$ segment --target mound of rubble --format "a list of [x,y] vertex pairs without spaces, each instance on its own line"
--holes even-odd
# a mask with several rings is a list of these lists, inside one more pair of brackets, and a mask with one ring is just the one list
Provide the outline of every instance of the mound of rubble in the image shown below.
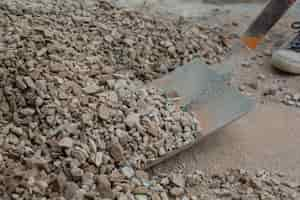
[[173,70],[175,65],[187,62],[193,57],[200,56],[209,64],[220,61],[228,49],[221,30],[207,28],[183,21],[164,19],[160,16],[149,16],[135,11],[118,8],[106,1],[96,0],[14,0],[1,0],[0,6],[0,199],[59,199],[74,200],[89,199],[148,200],[163,200],[175,198],[188,199],[198,199],[202,196],[193,196],[189,189],[195,184],[209,191],[216,178],[206,177],[199,172],[188,176],[181,173],[171,173],[167,175],[150,175],[143,170],[147,162],[165,155],[169,152],[193,141],[201,134],[201,129],[192,114],[179,110],[170,99],[157,89],[145,86],[144,81],[159,77],[163,74]]
[[[200,133],[200,128],[192,115],[176,109],[176,106],[157,89],[146,87],[139,80],[151,79],[173,69],[172,65],[182,63],[196,54],[202,55],[212,62],[218,61],[226,50],[221,37],[211,30],[206,30],[196,25],[186,30],[180,27],[176,21],[153,18],[137,12],[117,8],[105,1],[12,1],[0,1],[0,104],[0,177],[1,187],[0,192],[4,199],[57,199],[112,198],[125,199],[141,186],[141,178],[149,178],[143,169],[147,161],[152,160],[193,141]],[[149,184],[146,189],[155,191]],[[166,189],[158,187],[157,191]],[[178,195],[182,193],[182,187]]]
[[224,173],[217,174],[209,176],[205,175],[202,173],[195,173],[186,177],[186,183],[188,188],[193,188],[191,189],[187,189],[195,195],[191,198],[202,200],[210,199],[239,200],[248,199],[253,200],[262,199],[266,200],[273,199],[279,200],[280,199],[294,200],[299,199],[300,195],[300,185],[296,182],[291,181],[291,179],[284,175],[280,173],[273,173],[263,170],[256,172],[252,172],[240,169],[235,169],[233,170],[229,170]]
[[[102,85],[91,83],[83,87],[75,84],[71,81],[46,73],[41,73],[38,79],[34,78],[33,72],[25,76],[12,74],[8,69],[2,68],[0,86],[1,84],[0,95],[1,114],[0,130],[1,176],[4,186],[3,191],[21,198],[28,198],[32,195],[37,198],[46,197],[57,197],[63,194],[66,199],[78,198],[76,192],[87,193],[95,197],[119,197],[124,188],[116,183],[111,186],[112,176],[116,176],[117,183],[122,176],[120,185],[124,181],[131,183],[131,179],[138,169],[143,169],[146,163],[195,140],[200,131],[196,121],[191,114],[176,109],[175,105],[156,89],[141,86],[137,83],[121,77],[116,77]],[[100,185],[109,183],[109,195],[101,195],[103,189]]]
[[83,85],[90,81],[102,82],[110,78],[111,74],[116,73],[128,74],[132,78],[137,78],[141,80],[147,80],[159,77],[163,73],[173,70],[176,64],[182,64],[199,55],[208,63],[214,63],[220,61],[228,50],[222,31],[217,28],[206,28],[196,24],[190,24],[182,20],[176,20],[166,19],[161,16],[150,16],[134,11],[117,8],[105,1],[87,0],[83,1],[65,0],[61,1],[45,0],[29,0],[21,1],[1,0],[0,5],[0,24],[1,30],[0,61],[5,67],[12,68],[26,74],[29,71],[36,71],[36,76],[40,72],[46,70],[60,74],[60,77],[70,78]]

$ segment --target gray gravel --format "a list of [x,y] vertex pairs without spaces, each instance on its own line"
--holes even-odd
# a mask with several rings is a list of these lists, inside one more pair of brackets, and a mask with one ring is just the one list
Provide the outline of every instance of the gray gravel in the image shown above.
[[[204,27],[198,24],[192,24],[184,20],[165,19],[160,16],[148,16],[133,10],[120,9],[107,1],[86,0],[82,1],[65,0],[61,1],[31,0],[1,0],[0,5],[0,165],[0,199],[76,199],[100,199],[139,200],[196,199],[203,198],[192,191],[193,187],[204,188],[207,195],[217,196],[221,198],[237,194],[242,183],[252,188],[252,183],[242,180],[244,176],[250,180],[255,178],[244,173],[232,171],[223,176],[206,177],[198,171],[189,175],[172,172],[166,175],[149,174],[143,170],[145,163],[163,156],[167,153],[195,140],[201,133],[201,129],[192,114],[181,111],[175,105],[173,101],[157,89],[144,86],[145,81],[152,80],[174,69],[175,64],[182,64],[195,57],[199,56],[208,63],[219,62],[228,50],[221,28]],[[298,186],[285,186],[267,182],[271,189],[289,187],[291,191],[271,191],[271,195],[277,198],[285,197],[290,198],[295,196]],[[227,183],[231,175],[234,179],[225,196],[223,182]],[[253,188],[259,193],[266,190]]]

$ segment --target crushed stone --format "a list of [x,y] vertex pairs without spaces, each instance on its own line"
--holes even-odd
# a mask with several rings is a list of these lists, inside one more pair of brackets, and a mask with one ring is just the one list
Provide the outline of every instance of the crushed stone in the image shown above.
[[[229,171],[228,174],[209,177],[199,173],[186,174],[171,172],[167,175],[150,174],[143,169],[148,160],[154,160],[195,140],[201,133],[201,128],[192,114],[177,109],[173,102],[157,89],[144,86],[145,82],[161,76],[165,73],[174,70],[174,66],[183,64],[198,56],[208,63],[220,62],[229,49],[223,36],[222,30],[170,19],[165,19],[160,16],[151,16],[132,10],[116,7],[110,1],[96,0],[85,0],[81,1],[67,0],[58,1],[46,0],[1,0],[0,5],[0,194],[1,199],[59,199],[63,200],[108,199],[128,200],[139,199],[168,200],[174,197],[184,199],[201,199],[205,195],[218,198],[239,197],[253,195],[258,198],[269,197],[289,199],[297,199],[299,185],[272,181],[274,175],[252,176],[240,171]],[[191,186],[202,188],[206,192],[195,196]]]

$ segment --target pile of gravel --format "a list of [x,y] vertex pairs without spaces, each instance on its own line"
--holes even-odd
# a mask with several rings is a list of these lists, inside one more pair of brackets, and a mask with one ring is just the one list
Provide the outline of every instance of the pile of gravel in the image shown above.
[[[273,199],[280,200],[284,199],[287,200],[294,200],[299,199],[300,195],[300,187],[299,183],[293,181],[282,173],[273,173],[264,170],[260,170],[256,172],[239,169],[234,169],[232,170],[228,170],[224,173],[217,174],[208,176],[200,173],[193,174],[187,176],[187,183],[191,182],[189,181],[192,176],[192,182],[195,185],[188,184],[187,188],[189,192],[194,194],[192,195],[197,197],[195,199],[203,200],[210,199],[242,200],[246,199],[253,200],[269,200]],[[199,178],[198,174],[200,174],[202,178]]]
[[[49,73],[40,73],[40,77],[34,78],[35,71],[26,75],[12,73],[6,68],[1,68],[0,95],[0,153],[1,166],[0,179],[5,183],[2,193],[13,195],[15,199],[34,197],[38,198],[47,197],[56,198],[63,195],[65,199],[83,198],[84,196],[119,198],[132,190],[127,191],[127,185],[123,186],[123,181],[127,182],[131,188],[137,187],[131,179],[139,169],[143,169],[146,163],[195,140],[200,133],[200,128],[192,115],[177,109],[173,102],[156,89],[143,86],[140,82],[129,80],[119,75],[114,75],[114,79],[107,80],[105,84],[101,85],[92,82],[83,87],[68,79]],[[121,180],[117,179],[115,183],[112,176],[121,176]],[[103,187],[108,190],[103,195]]]
[[160,16],[148,16],[139,12],[115,7],[110,2],[94,0],[77,1],[71,0],[29,0],[21,1],[1,0],[0,5],[0,21],[1,33],[0,46],[0,62],[4,67],[13,68],[19,73],[26,74],[34,70],[38,77],[40,72],[47,71],[60,74],[59,76],[71,79],[84,86],[89,81],[102,82],[110,78],[113,73],[129,74],[130,78],[137,78],[141,80],[150,80],[174,69],[175,64],[182,64],[187,62],[197,55],[209,63],[214,63],[220,61],[228,50],[222,31],[218,28],[209,28],[179,20],[166,19]]
[[[142,81],[152,79],[174,69],[173,65],[185,62],[194,56],[201,55],[209,62],[219,61],[227,50],[222,37],[212,30],[193,25],[186,29],[176,21],[147,16],[138,12],[117,8],[107,1],[28,1],[20,1],[2,0],[0,4],[0,172],[0,194],[6,199],[94,199],[98,198],[129,199],[134,195],[136,199],[148,199],[150,193],[159,198],[158,191],[165,191],[165,195],[183,196],[183,188],[168,192],[167,185],[151,187],[153,179],[142,170],[146,162],[157,159],[167,153],[195,140],[201,130],[192,114],[177,109],[173,102],[158,90],[154,88],[145,87]],[[145,177],[149,180],[149,185],[141,183]],[[146,190],[150,192],[146,198],[141,193]]]
[[[146,162],[154,160],[184,145],[194,141],[201,133],[201,129],[192,114],[181,111],[175,106],[174,102],[157,89],[145,86],[144,81],[150,80],[174,69],[175,64],[182,64],[199,55],[209,64],[220,61],[228,49],[221,30],[206,28],[195,24],[154,16],[149,16],[135,11],[118,8],[109,2],[100,0],[1,0],[0,5],[0,195],[1,199],[42,199],[77,200],[104,199],[135,200],[200,199],[205,194],[209,198],[223,198],[236,193],[245,185],[253,188],[252,180],[245,173],[230,172],[224,176],[210,177],[197,172],[187,175],[180,173],[158,174],[149,174],[143,169]],[[268,182],[267,186],[255,188],[251,191],[270,191],[265,189],[271,187],[273,197],[291,197],[293,193],[278,191],[274,189],[286,187]],[[204,193],[197,195],[193,188],[203,189]],[[222,190],[227,187],[229,191],[223,195]],[[222,188],[221,194],[217,189]]]

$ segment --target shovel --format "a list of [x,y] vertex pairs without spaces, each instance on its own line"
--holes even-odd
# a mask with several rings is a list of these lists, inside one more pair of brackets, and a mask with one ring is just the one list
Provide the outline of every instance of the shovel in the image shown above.
[[250,49],[255,49],[266,34],[295,1],[289,0],[270,0],[260,14],[249,27],[248,29],[242,36],[239,43],[234,45],[232,50],[233,54],[229,59],[229,64],[225,64],[223,69],[217,71],[213,69],[222,68],[222,66],[209,66],[199,60],[194,60],[190,63],[178,68],[174,71],[160,79],[154,81],[152,85],[161,89],[171,98],[177,98],[180,100],[176,102],[178,108],[183,109],[194,114],[197,119],[202,130],[201,133],[195,141],[184,146],[174,151],[169,152],[164,156],[147,163],[146,168],[151,167],[193,146],[204,138],[243,116],[252,110],[255,104],[254,100],[242,95],[235,89],[226,82],[230,79],[230,75],[235,63],[235,57],[241,50]]

